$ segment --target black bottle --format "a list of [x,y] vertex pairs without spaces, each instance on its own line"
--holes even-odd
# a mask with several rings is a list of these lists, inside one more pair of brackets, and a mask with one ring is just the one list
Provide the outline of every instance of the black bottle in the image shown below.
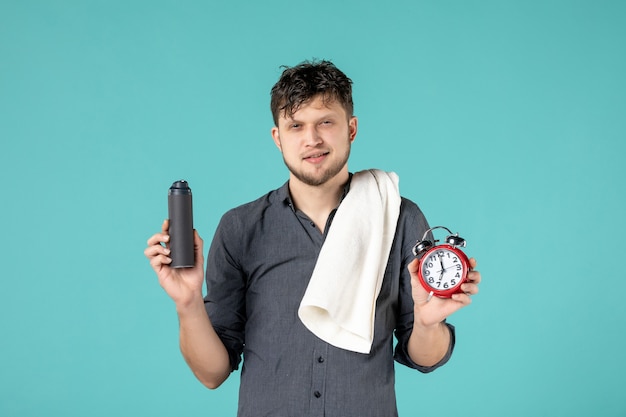
[[173,183],[169,190],[168,195],[169,233],[170,236],[169,247],[171,251],[170,256],[172,260],[170,267],[175,268],[194,267],[194,256],[193,219],[192,206],[192,194],[188,184],[184,179]]

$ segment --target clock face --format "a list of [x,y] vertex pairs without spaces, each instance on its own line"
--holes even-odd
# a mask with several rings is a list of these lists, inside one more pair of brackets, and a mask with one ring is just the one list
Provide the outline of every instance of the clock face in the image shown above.
[[442,245],[430,249],[424,256],[421,263],[420,272],[422,281],[426,289],[432,291],[438,295],[449,295],[458,291],[458,287],[463,283],[468,271],[468,266],[464,255],[458,251],[453,250],[452,246]]

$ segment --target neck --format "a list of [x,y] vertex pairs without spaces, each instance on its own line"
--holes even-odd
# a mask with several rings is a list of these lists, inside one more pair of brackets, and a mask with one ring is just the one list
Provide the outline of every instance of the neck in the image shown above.
[[323,232],[329,214],[338,206],[342,195],[344,187],[349,178],[349,173],[346,169],[324,184],[317,186],[311,186],[300,181],[291,174],[289,184],[289,188],[292,200],[296,207],[307,215],[317,226]]

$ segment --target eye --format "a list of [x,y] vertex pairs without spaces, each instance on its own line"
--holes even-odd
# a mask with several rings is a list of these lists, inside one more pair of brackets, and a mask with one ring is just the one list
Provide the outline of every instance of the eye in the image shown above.
[[300,128],[301,125],[297,123],[293,123],[289,125],[289,128],[292,129],[296,129]]
[[331,125],[333,122],[330,120],[325,120],[320,123],[323,125]]

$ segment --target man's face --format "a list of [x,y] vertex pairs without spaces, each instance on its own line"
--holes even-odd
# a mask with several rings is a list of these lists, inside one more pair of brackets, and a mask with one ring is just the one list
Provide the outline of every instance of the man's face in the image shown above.
[[278,121],[278,126],[272,129],[272,136],[275,143],[282,153],[284,161],[292,175],[296,179],[308,185],[315,186],[324,184],[344,170],[347,174],[347,162],[350,152],[350,148],[357,132],[357,120],[355,116],[349,117],[339,102],[333,101],[325,103],[321,97],[317,96],[307,103],[303,104],[290,118],[282,114]]

